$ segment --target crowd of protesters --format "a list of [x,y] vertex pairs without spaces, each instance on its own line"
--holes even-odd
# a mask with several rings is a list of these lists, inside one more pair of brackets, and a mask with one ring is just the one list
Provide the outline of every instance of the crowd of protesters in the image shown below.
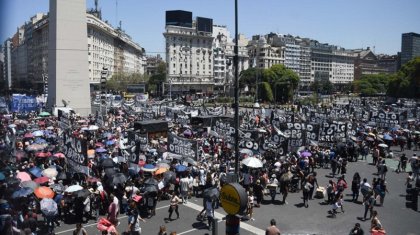
[[[168,221],[184,217],[179,214],[178,206],[193,197],[203,197],[203,211],[196,217],[207,221],[211,230],[215,209],[219,207],[218,190],[226,183],[235,166],[233,150],[224,138],[213,135],[204,129],[195,130],[191,127],[174,123],[168,132],[187,139],[197,140],[200,144],[197,159],[167,153],[168,138],[161,135],[148,140],[148,147],[139,154],[145,157],[133,166],[123,156],[123,151],[127,149],[127,137],[137,117],[121,107],[109,112],[102,125],[98,125],[96,116],[82,117],[73,114],[70,128],[65,130],[56,117],[48,115],[20,119],[15,115],[3,118],[0,187],[1,202],[0,207],[0,234],[51,234],[62,222],[78,224],[74,234],[88,234],[81,224],[91,219],[98,221],[98,228],[104,234],[141,233],[141,222],[156,215],[156,206],[160,200],[169,200]],[[339,212],[345,213],[344,196],[346,190],[351,192],[353,202],[362,202],[364,206],[363,220],[371,219],[371,229],[380,231],[384,229],[374,208],[385,204],[385,199],[388,192],[386,180],[389,169],[386,162],[390,154],[390,146],[397,145],[402,149],[418,150],[420,143],[418,122],[414,122],[405,128],[379,129],[358,121],[356,135],[346,143],[327,145],[312,143],[283,155],[271,150],[255,153],[241,152],[241,160],[253,156],[263,162],[263,167],[241,165],[239,181],[248,193],[248,205],[244,216],[253,221],[253,209],[260,206],[265,197],[269,197],[273,203],[278,195],[282,195],[281,204],[286,204],[289,193],[302,192],[303,206],[308,208],[313,197],[325,198],[325,204],[329,206],[331,217],[336,217]],[[87,171],[77,172],[65,157],[65,138],[87,141]],[[257,114],[242,111],[242,123],[249,128],[263,129],[263,139],[270,139],[276,130],[271,126],[272,120],[261,112]],[[415,154],[409,158],[402,154],[397,172],[405,172],[409,163],[411,170],[406,182],[407,190],[415,195],[419,187],[419,158]],[[370,180],[360,172],[350,177],[346,176],[348,163],[366,159],[370,153],[379,176]],[[318,168],[331,169],[331,178],[326,186],[318,185],[317,172]],[[119,217],[122,213],[128,215],[128,231],[121,231]],[[271,221],[270,234],[276,234],[275,221]],[[360,234],[360,224],[356,224],[352,234]],[[39,214],[43,217],[44,224],[39,224]],[[294,120],[300,119],[298,110]],[[162,227],[159,234],[167,234]],[[391,136],[387,140],[383,136]]]

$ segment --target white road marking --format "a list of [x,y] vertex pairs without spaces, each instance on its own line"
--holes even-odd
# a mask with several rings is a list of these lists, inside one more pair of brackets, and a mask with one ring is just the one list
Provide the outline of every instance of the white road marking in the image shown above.
[[[240,227],[256,235],[265,235],[265,230],[263,230],[259,228],[253,226],[243,222],[241,222],[240,225]],[[197,211],[200,211],[204,208],[191,202],[186,203],[188,204],[183,204],[183,205],[188,207]],[[214,213],[215,218],[219,219],[220,221],[226,216],[216,211]]]

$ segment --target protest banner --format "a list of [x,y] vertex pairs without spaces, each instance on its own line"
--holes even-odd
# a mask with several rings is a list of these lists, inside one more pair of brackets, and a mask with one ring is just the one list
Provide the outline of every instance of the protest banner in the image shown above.
[[197,141],[184,138],[175,135],[169,132],[168,137],[168,152],[176,154],[183,156],[190,157],[196,160],[197,160],[198,145]]

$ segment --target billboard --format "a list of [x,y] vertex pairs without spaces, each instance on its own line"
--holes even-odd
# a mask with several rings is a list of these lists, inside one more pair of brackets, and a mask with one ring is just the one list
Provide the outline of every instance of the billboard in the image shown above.
[[183,27],[192,27],[192,12],[185,11],[179,10],[174,10],[172,11],[166,11],[166,25],[180,26]]

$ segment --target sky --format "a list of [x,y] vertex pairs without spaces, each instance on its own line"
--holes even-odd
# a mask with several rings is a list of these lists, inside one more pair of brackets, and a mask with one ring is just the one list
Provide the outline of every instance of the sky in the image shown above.
[[[323,43],[327,43],[350,49],[369,47],[379,54],[395,54],[401,50],[401,34],[408,32],[420,33],[420,0],[298,0],[294,1],[286,0],[238,0],[238,31],[250,39],[254,35],[263,35],[271,32],[311,38]],[[234,0],[99,0],[99,6],[102,10],[102,17],[116,27],[121,20],[123,30],[145,49],[147,54],[164,53],[165,47],[163,33],[165,29],[165,10],[184,10],[193,12],[193,19],[197,16],[212,18],[215,25],[226,25],[233,38],[234,32]],[[0,42],[13,35],[18,27],[38,12],[48,13],[49,0],[0,0]],[[92,8],[95,0],[86,0],[87,8]]]

